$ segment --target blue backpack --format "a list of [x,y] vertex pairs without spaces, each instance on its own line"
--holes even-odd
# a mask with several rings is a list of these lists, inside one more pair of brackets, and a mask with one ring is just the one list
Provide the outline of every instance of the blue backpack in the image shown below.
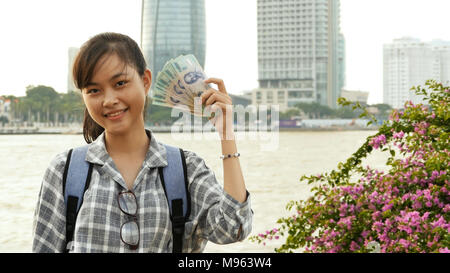
[[[167,152],[167,157],[168,165],[165,167],[160,167],[158,171],[167,199],[170,210],[170,218],[172,222],[173,242],[173,253],[182,253],[182,243],[185,223],[190,213],[190,200],[188,192],[188,187],[187,170],[183,149],[170,146],[164,144]],[[70,250],[72,243],[76,220],[79,209],[83,201],[84,192],[88,189],[94,164],[85,161],[88,145],[70,149],[67,159],[64,171],[63,180],[63,190],[66,207],[66,253]]]

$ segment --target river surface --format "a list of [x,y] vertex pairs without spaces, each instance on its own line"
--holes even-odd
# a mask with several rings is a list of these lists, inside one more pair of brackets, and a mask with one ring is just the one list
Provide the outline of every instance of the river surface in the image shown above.
[[[300,176],[328,172],[337,168],[337,164],[349,158],[364,142],[367,137],[375,134],[375,131],[324,131],[320,132],[281,132],[266,136],[250,136],[243,132],[238,136],[237,147],[241,155],[240,160],[245,179],[246,186],[251,195],[252,206],[254,216],[251,236],[278,226],[275,222],[281,217],[293,214],[285,209],[287,203],[291,200],[306,199],[310,194],[311,185],[300,181]],[[41,183],[45,170],[53,157],[66,149],[85,144],[82,135],[0,135],[0,252],[31,252],[33,215]],[[190,134],[155,133],[155,138],[161,142],[195,152],[204,159],[206,163],[215,173],[218,180],[223,183],[223,167],[219,157],[221,153],[220,141],[214,137],[194,137]],[[217,245],[209,242],[204,252],[273,252],[282,242],[276,240],[268,242],[265,246],[247,240],[229,245]],[[364,166],[369,165],[380,170],[386,170],[387,153],[375,152],[363,161]]]

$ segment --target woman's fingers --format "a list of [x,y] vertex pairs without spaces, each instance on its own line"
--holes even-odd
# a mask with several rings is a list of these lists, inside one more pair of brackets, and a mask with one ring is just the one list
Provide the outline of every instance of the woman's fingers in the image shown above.
[[222,111],[222,113],[228,114],[233,111],[231,110],[233,109],[231,104],[226,103],[222,102],[216,102],[214,105]]
[[212,93],[214,94],[211,94],[208,98],[205,103],[205,105],[211,105],[215,102],[217,101],[217,97],[218,97],[217,93]]
[[[215,78],[210,78],[205,81],[205,83],[214,83],[218,85],[219,91],[213,88],[210,88],[204,92],[201,96],[202,100],[202,104],[206,106],[211,113],[210,122],[222,133],[227,126],[226,124],[231,117],[232,119],[232,101],[231,97],[227,93],[223,80]],[[228,117],[225,120],[224,117]],[[233,125],[228,125],[231,127]],[[219,124],[216,123],[219,121]]]
[[218,78],[209,78],[203,82],[208,83],[213,83],[217,85],[220,93],[221,92],[227,94],[226,88],[223,80]]
[[203,104],[204,104],[207,106],[212,104],[216,102],[220,102],[227,103],[231,104],[232,101],[230,97],[225,93],[221,93],[218,91],[214,89],[211,88],[209,89],[201,95],[202,103]]
[[215,125],[216,122],[218,118],[220,118],[223,114],[224,110],[223,109],[224,104],[219,102],[217,102],[207,107],[210,107],[209,110],[211,113],[210,121]]
[[205,103],[211,95],[215,93],[215,92],[216,91],[211,88],[202,93],[202,95],[200,96],[202,104],[206,104]]
[[224,114],[228,116],[231,116],[232,112],[232,105],[221,102],[216,102],[209,107],[211,107],[210,109],[211,113],[214,113],[214,117],[217,118],[218,118]]

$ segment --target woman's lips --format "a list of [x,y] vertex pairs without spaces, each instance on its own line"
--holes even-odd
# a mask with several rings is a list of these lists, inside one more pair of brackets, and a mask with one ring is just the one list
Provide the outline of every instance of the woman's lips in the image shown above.
[[125,109],[120,111],[116,111],[108,114],[103,115],[110,120],[116,120],[121,118],[125,114],[128,109],[128,108]]

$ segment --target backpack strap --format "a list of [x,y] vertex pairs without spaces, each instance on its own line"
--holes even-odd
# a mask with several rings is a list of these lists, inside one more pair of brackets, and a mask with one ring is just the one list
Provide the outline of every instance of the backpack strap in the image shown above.
[[159,174],[167,198],[170,211],[170,216],[172,221],[173,241],[173,253],[182,253],[182,246],[185,223],[190,213],[190,195],[188,194],[188,186],[187,171],[184,153],[182,149],[163,144],[165,145],[168,164],[165,168],[159,168]]
[[70,250],[72,243],[76,220],[78,212],[83,200],[84,193],[89,186],[93,165],[85,160],[86,154],[88,149],[88,145],[78,147],[70,150],[67,159],[64,171],[63,180],[63,190],[66,207],[66,252]]

